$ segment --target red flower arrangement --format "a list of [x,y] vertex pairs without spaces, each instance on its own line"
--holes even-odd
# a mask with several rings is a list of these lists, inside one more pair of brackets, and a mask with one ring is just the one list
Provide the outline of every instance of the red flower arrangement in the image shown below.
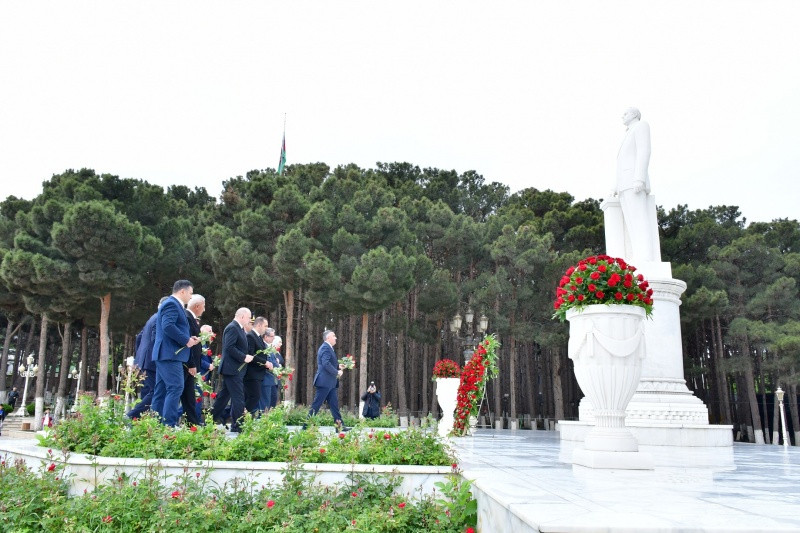
[[456,378],[460,376],[461,370],[458,363],[450,359],[442,359],[436,363],[433,368],[433,379],[444,378]]
[[458,435],[465,435],[469,428],[469,417],[477,415],[479,406],[485,392],[485,384],[487,380],[496,377],[498,373],[498,367],[497,363],[499,343],[494,335],[488,335],[485,340],[478,345],[471,358],[464,366],[461,373],[461,378],[457,395],[457,404],[454,415],[453,434]]
[[555,310],[553,318],[558,318],[563,322],[566,318],[566,312],[571,309],[581,309],[592,304],[608,304],[633,305],[643,307],[648,317],[652,313],[653,303],[653,291],[641,273],[635,275],[636,267],[628,264],[621,258],[614,258],[606,255],[589,256],[574,266],[570,267],[562,277],[556,290],[556,298],[553,305]]

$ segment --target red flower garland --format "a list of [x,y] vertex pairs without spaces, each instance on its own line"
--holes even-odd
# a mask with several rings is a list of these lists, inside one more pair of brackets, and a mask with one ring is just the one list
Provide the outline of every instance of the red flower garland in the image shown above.
[[495,378],[498,372],[497,362],[499,343],[494,335],[490,335],[478,345],[472,357],[464,366],[461,373],[461,378],[457,395],[457,404],[454,415],[453,433],[457,435],[465,435],[469,428],[469,417],[477,415],[478,407],[484,393],[484,385],[487,379]]

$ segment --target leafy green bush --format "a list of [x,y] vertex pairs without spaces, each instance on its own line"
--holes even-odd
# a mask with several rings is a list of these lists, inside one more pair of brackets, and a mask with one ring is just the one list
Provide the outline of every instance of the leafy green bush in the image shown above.
[[41,445],[62,450],[103,456],[129,458],[136,457],[151,459],[270,461],[289,462],[295,460],[324,463],[351,463],[446,466],[454,462],[453,455],[432,431],[416,428],[396,433],[390,433],[365,427],[360,422],[352,432],[336,434],[323,434],[314,423],[325,418],[321,415],[303,419],[309,424],[306,430],[289,432],[286,422],[296,415],[296,409],[277,408],[258,418],[244,417],[238,438],[230,439],[208,419],[206,425],[174,428],[163,426],[154,415],[145,415],[141,419],[130,421],[123,416],[121,401],[112,399],[102,406],[96,406],[88,399],[81,399],[76,415],[61,422],[45,436],[39,436]]
[[394,475],[353,475],[345,482],[330,486],[315,484],[313,475],[302,471],[295,462],[284,471],[284,481],[279,484],[259,487],[246,478],[235,479],[222,486],[214,484],[207,475],[189,469],[171,485],[164,485],[164,476],[157,466],[152,466],[137,478],[121,474],[111,483],[99,486],[92,492],[75,497],[68,497],[66,483],[62,477],[64,465],[51,458],[36,472],[21,462],[0,464],[0,511],[5,531],[82,532],[86,531],[233,532],[272,531],[305,532],[330,532],[350,530],[377,532],[461,532],[476,524],[475,503],[469,493],[470,484],[455,474],[441,484],[439,496],[414,499],[392,493],[400,481]]
[[35,412],[35,403],[30,403],[26,405],[25,410],[27,416],[34,416]]

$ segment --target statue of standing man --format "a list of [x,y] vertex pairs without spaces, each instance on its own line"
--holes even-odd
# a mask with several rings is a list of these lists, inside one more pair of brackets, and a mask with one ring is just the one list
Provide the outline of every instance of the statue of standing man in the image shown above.
[[616,185],[613,194],[618,197],[623,217],[625,259],[629,261],[660,261],[660,253],[657,229],[654,218],[654,201],[649,201],[650,185],[648,170],[651,151],[649,125],[641,120],[641,114],[637,108],[628,108],[621,118],[628,129],[618,153],[617,160]]

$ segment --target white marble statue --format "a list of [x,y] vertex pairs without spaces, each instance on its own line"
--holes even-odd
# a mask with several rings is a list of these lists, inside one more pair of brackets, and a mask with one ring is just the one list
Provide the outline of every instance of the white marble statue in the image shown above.
[[627,108],[622,117],[623,122],[628,128],[618,153],[617,161],[616,184],[612,195],[618,197],[622,212],[624,233],[620,242],[626,251],[622,255],[631,262],[660,261],[659,242],[653,242],[653,235],[657,236],[657,229],[654,225],[653,209],[654,205],[649,205],[650,183],[648,169],[651,151],[649,124],[641,120],[641,114],[637,108]]

